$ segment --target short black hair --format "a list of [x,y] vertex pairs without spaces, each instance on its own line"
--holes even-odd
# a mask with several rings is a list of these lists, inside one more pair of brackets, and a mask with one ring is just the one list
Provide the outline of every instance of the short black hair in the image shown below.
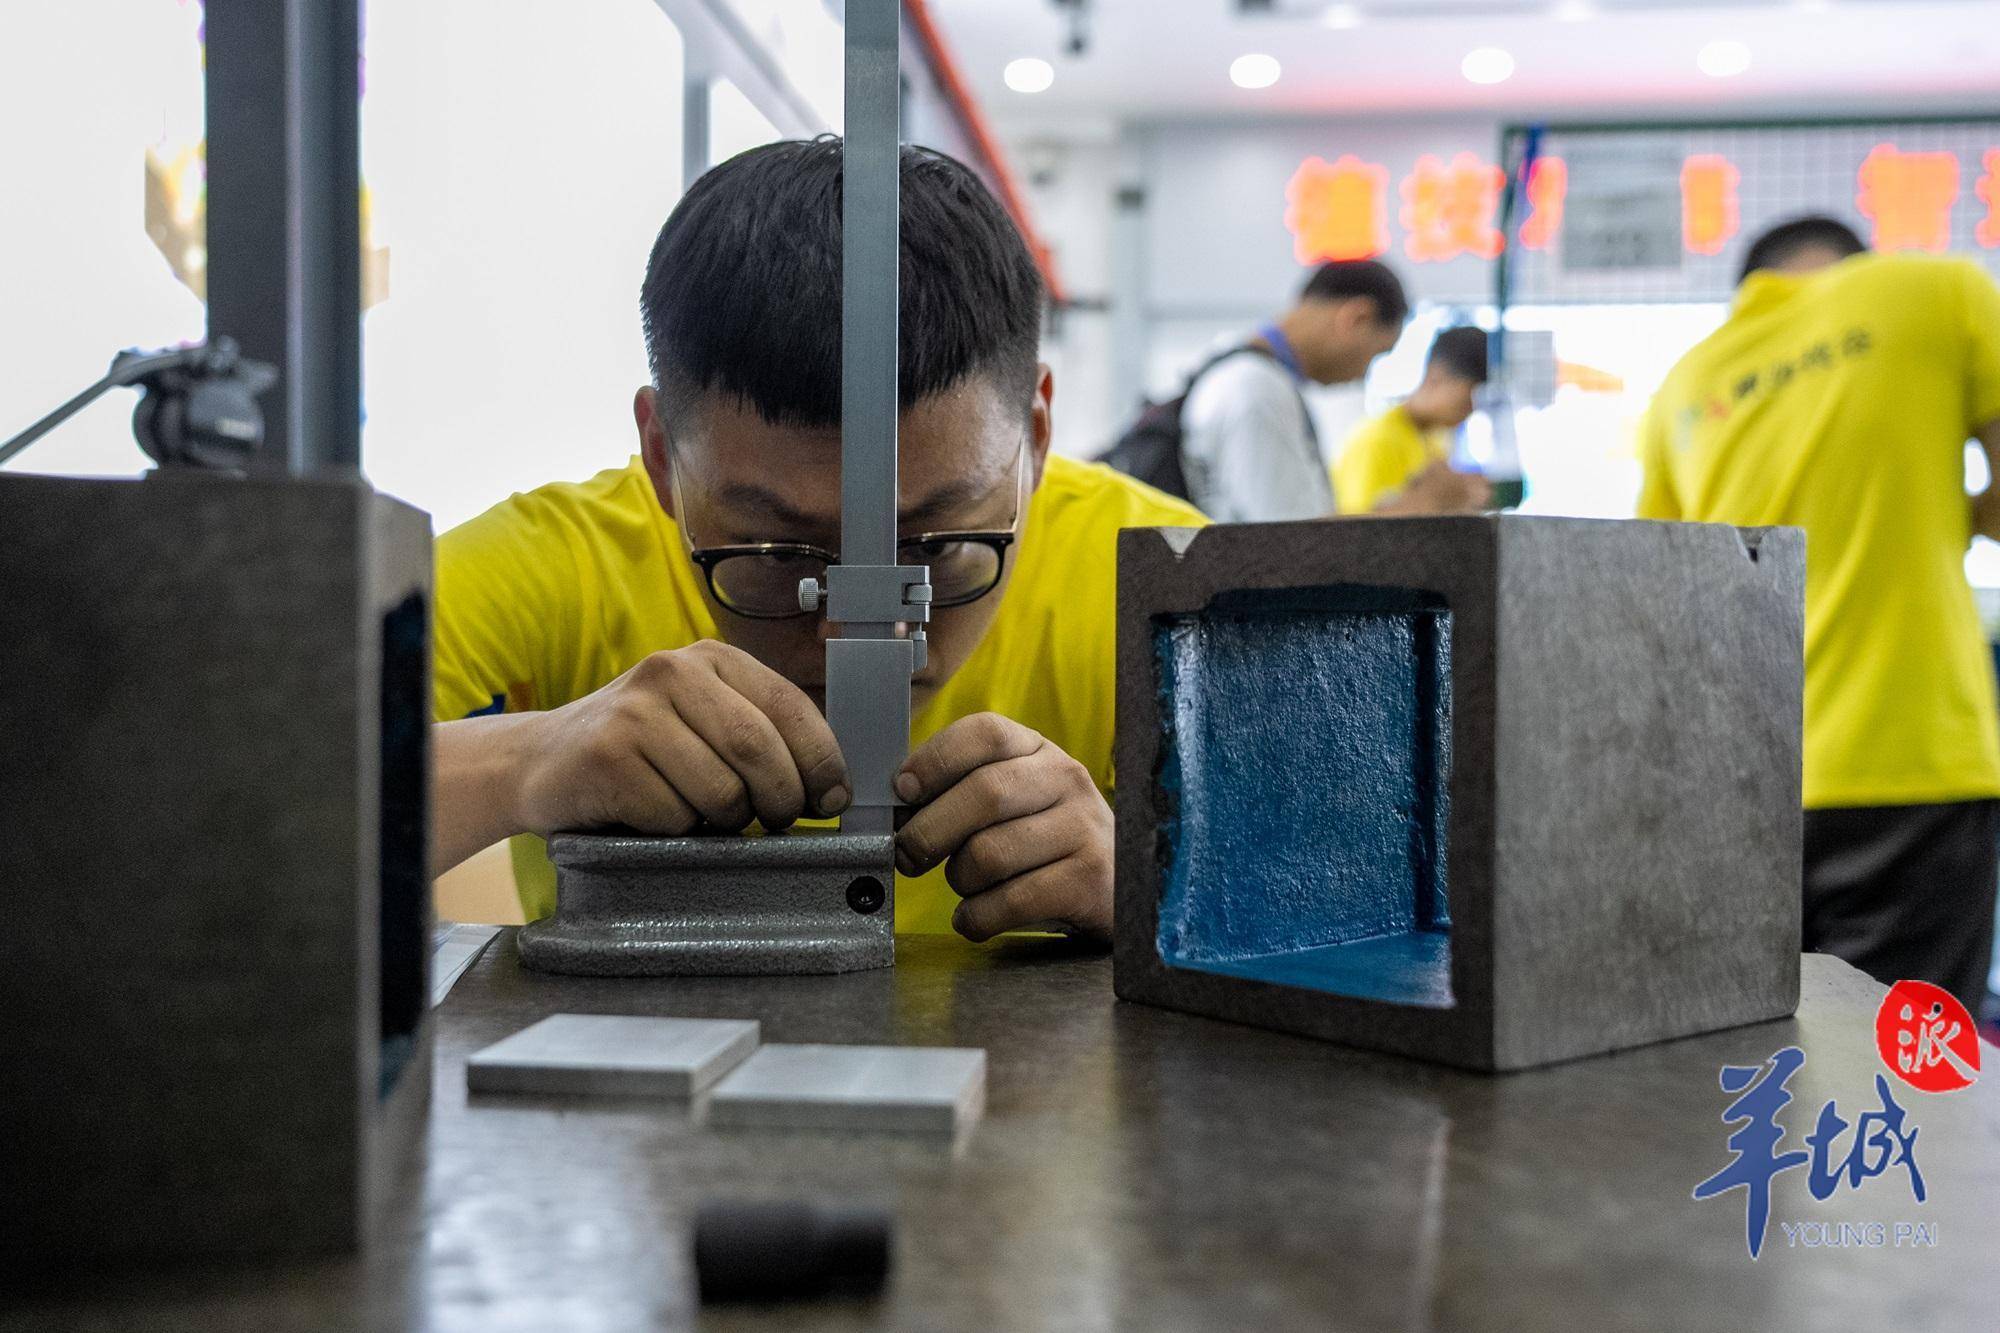
[[1767,230],[1754,241],[1746,252],[1738,278],[1739,283],[1756,271],[1780,266],[1807,249],[1831,249],[1842,258],[1865,252],[1867,246],[1853,229],[1837,219],[1822,215],[1809,215],[1790,220]]
[[[748,150],[706,172],[693,184],[665,222],[652,249],[640,299],[647,356],[667,423],[679,422],[705,392],[727,395],[776,425],[819,427],[839,424],[841,399],[842,141],[829,134],[809,141],[783,141]],[[900,158],[900,398],[905,408],[977,373],[991,374],[1003,395],[1017,395],[1024,416],[1030,411],[1036,377],[1044,290],[1040,272],[1012,220],[984,184],[964,164],[932,150],[905,145]]]
[[1340,300],[1362,297],[1370,299],[1376,307],[1378,322],[1399,326],[1408,318],[1410,306],[1401,282],[1388,266],[1375,260],[1332,261],[1322,265],[1310,276],[1301,291],[1299,300]]
[[1484,384],[1488,378],[1488,340],[1485,331],[1473,326],[1457,326],[1440,331],[1433,342],[1428,355],[1427,365],[1440,366],[1457,377],[1469,380],[1475,384]]

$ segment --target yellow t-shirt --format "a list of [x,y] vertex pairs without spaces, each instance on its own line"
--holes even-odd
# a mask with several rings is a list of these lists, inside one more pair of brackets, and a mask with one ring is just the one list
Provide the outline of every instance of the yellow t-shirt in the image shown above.
[[2000,796],[2000,725],[1992,660],[1963,571],[1972,513],[1964,488],[1964,449],[1969,436],[2000,417],[2000,289],[1970,261],[1863,254],[1804,278],[1761,272],[1745,281],[1729,320],[1671,371],[1641,423],[1642,517],[1801,527],[1807,532],[1804,805],[1810,808],[1946,802]]
[[[512,498],[440,537],[436,552],[435,715],[444,721],[485,712],[549,710],[605,686],[647,655],[717,637],[715,622],[678,528],[662,509],[640,459],[579,484],[557,483]],[[1045,735],[1086,766],[1102,791],[1110,792],[1115,708],[1115,545],[1120,527],[1204,524],[1195,509],[1100,465],[1051,456],[1034,496],[1000,612],[963,666],[912,720],[913,747],[961,716],[997,711]],[[946,932],[957,900],[938,868],[916,880],[898,879],[896,926],[903,933]],[[542,840],[524,835],[512,841],[515,872],[526,916],[536,920],[554,908],[554,876]]]
[[1448,443],[1441,437],[1421,431],[1402,404],[1356,426],[1348,437],[1331,470],[1338,511],[1344,514],[1370,513],[1380,501],[1404,488],[1410,480],[1430,464],[1450,456]]

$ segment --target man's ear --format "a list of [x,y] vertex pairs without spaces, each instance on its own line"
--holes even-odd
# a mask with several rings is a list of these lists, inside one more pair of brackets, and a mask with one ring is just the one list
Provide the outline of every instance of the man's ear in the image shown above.
[[1340,334],[1346,341],[1359,341],[1369,336],[1379,322],[1378,309],[1372,299],[1364,296],[1356,296],[1340,302],[1336,312],[1336,318]]
[[659,414],[656,390],[649,385],[636,391],[633,403],[634,417],[640,440],[641,457],[661,507],[668,516],[678,519],[674,509],[667,455],[667,443],[664,426]]
[[1032,471],[1033,485],[1039,487],[1053,436],[1052,413],[1053,381],[1052,370],[1048,364],[1041,362],[1038,366],[1038,377],[1031,408],[1031,422],[1030,447],[1032,451]]

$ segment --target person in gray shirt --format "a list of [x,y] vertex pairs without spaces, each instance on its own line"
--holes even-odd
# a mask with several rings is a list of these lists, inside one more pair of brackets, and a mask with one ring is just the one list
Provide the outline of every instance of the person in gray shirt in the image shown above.
[[1313,273],[1290,309],[1255,332],[1239,350],[1209,364],[1189,387],[1182,410],[1182,462],[1191,501],[1213,520],[1229,522],[1322,518],[1335,510],[1330,479],[1301,390],[1307,382],[1325,385],[1360,380],[1374,359],[1394,347],[1409,313],[1407,297],[1393,270],[1375,260],[1328,262]]

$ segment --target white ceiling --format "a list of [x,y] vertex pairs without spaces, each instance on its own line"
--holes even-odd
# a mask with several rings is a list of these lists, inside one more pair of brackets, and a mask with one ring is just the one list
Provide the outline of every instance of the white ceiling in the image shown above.
[[[1462,0],[1358,0],[1359,26],[1335,30],[1321,21],[1325,0],[1277,0],[1278,16],[1240,16],[1234,0],[1088,0],[1090,44],[1081,58],[1064,53],[1069,24],[1052,0],[929,0],[985,108],[1004,132],[1100,133],[1124,121],[1237,115],[1456,112],[1563,118],[1617,114],[2000,110],[2000,0],[1709,0],[1696,6],[1669,0],[1598,0],[1590,17],[1565,22],[1554,0],[1480,4]],[[1459,72],[1465,53],[1488,44],[1508,50],[1518,63],[1513,77],[1495,87],[1471,84]],[[1709,78],[1695,67],[1698,50],[1722,38],[1741,40],[1752,52],[1749,71],[1729,78]],[[1231,85],[1227,67],[1244,52],[1268,52],[1284,67],[1276,86],[1252,92]],[[1054,86],[1033,96],[1011,92],[1001,80],[1006,62],[1025,55],[1047,59],[1056,69]]]

